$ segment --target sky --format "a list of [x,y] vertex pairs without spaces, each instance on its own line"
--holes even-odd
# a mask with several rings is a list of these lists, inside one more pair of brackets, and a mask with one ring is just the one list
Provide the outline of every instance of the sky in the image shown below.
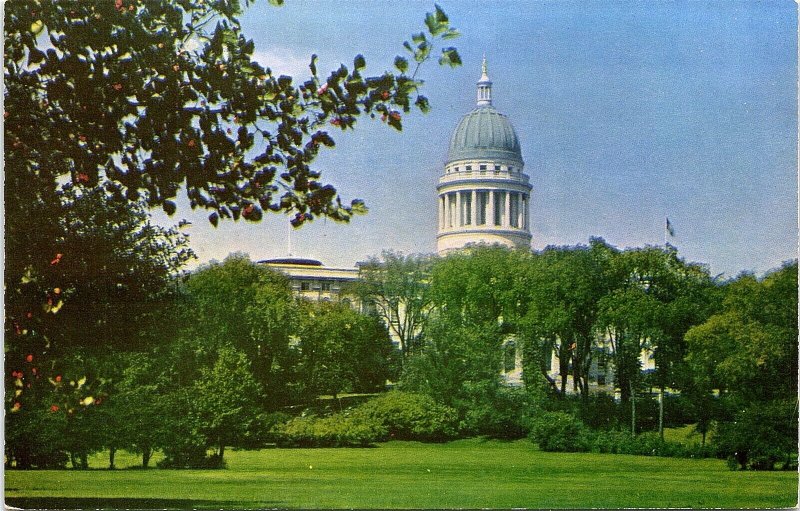
[[[440,4],[462,36],[448,43],[457,47],[465,65],[453,70],[428,61],[419,72],[433,110],[405,117],[401,133],[366,118],[348,133],[334,132],[337,148],[322,152],[315,166],[346,200],[363,198],[371,211],[345,225],[319,219],[297,230],[290,229],[286,215],[268,215],[260,224],[223,222],[215,230],[207,221],[208,212],[192,212],[183,200],[175,217],[154,214],[158,223],[171,224],[184,217],[193,223],[186,231],[200,263],[244,251],[254,260],[291,255],[318,259],[328,266],[349,267],[388,248],[406,253],[434,253],[437,218],[436,181],[443,171],[450,135],[462,116],[475,107],[475,88],[484,52],[487,59],[495,107],[510,118],[520,140],[525,167],[533,186],[530,209],[534,250],[551,245],[585,244],[595,235],[620,248],[664,243],[667,216],[676,232],[669,240],[686,260],[708,264],[713,274],[763,273],[798,255],[797,100],[797,5],[791,1],[570,2],[441,0]],[[318,54],[321,76],[363,53],[369,75],[390,69],[395,55],[403,54],[402,42],[423,28],[424,14],[434,8],[431,2],[409,2],[288,0],[280,9],[259,0],[242,17],[244,33],[255,41],[256,59],[277,73],[304,79],[312,52]]]

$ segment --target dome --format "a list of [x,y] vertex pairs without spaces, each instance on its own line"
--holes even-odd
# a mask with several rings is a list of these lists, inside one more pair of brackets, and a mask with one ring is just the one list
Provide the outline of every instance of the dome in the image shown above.
[[510,159],[522,162],[521,149],[517,134],[508,118],[489,105],[482,105],[463,117],[453,133],[450,142],[448,156],[448,162],[466,159],[493,159],[497,158]]

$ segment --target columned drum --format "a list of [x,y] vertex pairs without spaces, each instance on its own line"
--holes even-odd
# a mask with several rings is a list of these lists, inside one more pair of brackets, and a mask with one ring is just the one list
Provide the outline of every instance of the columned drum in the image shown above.
[[508,118],[493,107],[491,86],[484,59],[481,78],[478,82],[477,107],[462,118],[451,137],[447,163],[437,186],[439,219],[436,250],[441,254],[473,244],[500,244],[512,247],[530,247],[531,240],[529,211],[531,187],[528,176],[523,172],[524,164],[517,135]]

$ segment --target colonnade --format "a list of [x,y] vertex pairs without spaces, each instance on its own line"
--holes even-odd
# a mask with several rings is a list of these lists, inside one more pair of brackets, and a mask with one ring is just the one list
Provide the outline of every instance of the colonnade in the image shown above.
[[528,205],[529,197],[527,193],[504,190],[486,190],[475,189],[442,193],[439,197],[439,230],[456,229],[468,226],[485,226],[529,230],[529,210]]

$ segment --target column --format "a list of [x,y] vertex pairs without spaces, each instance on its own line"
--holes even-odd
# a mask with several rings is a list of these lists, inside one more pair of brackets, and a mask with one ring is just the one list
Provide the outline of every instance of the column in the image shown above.
[[528,230],[528,221],[529,223],[528,214],[528,197],[525,193],[522,196],[523,219],[523,229]]
[[439,194],[438,199],[439,224],[439,230],[443,229],[445,224],[444,207],[444,201],[443,197]]
[[450,227],[450,216],[449,197],[446,192],[442,197],[444,201],[444,228],[446,229]]
[[454,227],[461,227],[463,224],[463,215],[461,197],[461,191],[455,192],[456,196],[456,208],[455,206],[456,214],[456,218]]
[[505,192],[504,211],[503,226],[507,228],[511,226],[510,217],[510,212],[511,192],[507,191]]
[[486,224],[493,227],[495,224],[494,211],[495,213],[494,198],[495,192],[496,191],[492,190],[487,191],[488,195],[488,203],[487,220]]
[[471,224],[473,227],[477,226],[477,191],[473,189],[471,193]]
[[517,225],[519,229],[524,229],[524,215],[523,206],[524,202],[522,193],[516,193],[517,211]]

